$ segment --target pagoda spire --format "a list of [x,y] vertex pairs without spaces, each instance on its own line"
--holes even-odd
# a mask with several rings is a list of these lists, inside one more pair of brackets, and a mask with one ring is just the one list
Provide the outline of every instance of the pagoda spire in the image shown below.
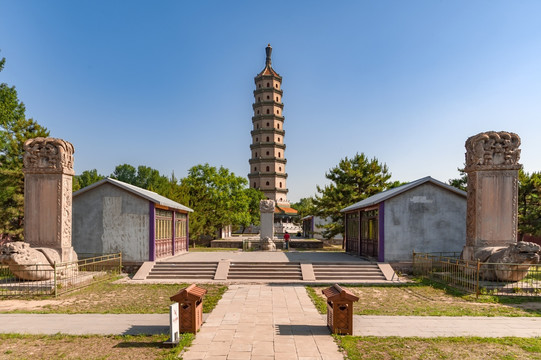
[[266,66],[271,67],[271,60],[272,48],[270,44],[270,42],[266,48]]

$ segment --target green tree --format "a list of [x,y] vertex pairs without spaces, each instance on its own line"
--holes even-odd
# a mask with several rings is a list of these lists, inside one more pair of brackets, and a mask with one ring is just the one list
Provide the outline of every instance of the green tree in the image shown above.
[[114,171],[111,175],[111,178],[116,179],[123,182],[134,185],[136,185],[136,182],[137,172],[136,168],[131,165],[127,164],[124,164],[116,166]]
[[136,168],[134,166],[127,164],[117,165],[111,177],[113,178],[157,193],[163,196],[170,198],[172,193],[172,185],[178,185],[176,178],[173,176],[171,180],[165,176],[160,174],[158,170],[145,166],[141,165]]
[[221,228],[227,225],[246,226],[255,219],[255,206],[257,202],[257,214],[259,210],[259,204],[257,199],[261,199],[261,195],[246,189],[247,182],[245,178],[237,176],[224,167],[218,168],[205,164],[195,166],[190,169],[187,177],[181,180],[181,185],[185,188],[188,201],[187,205],[195,211],[190,218],[190,236],[196,239],[206,236],[214,238]]
[[518,208],[518,228],[521,240],[525,234],[537,236],[541,236],[541,172],[534,172],[531,174],[525,172],[521,169],[519,172],[519,185]]
[[74,176],[73,181],[73,191],[76,191],[82,188],[84,188],[105,178],[106,177],[98,173],[96,168],[91,170],[85,170],[79,175]]
[[[40,125],[32,119],[27,119],[25,113],[25,105],[18,99],[18,95],[14,86],[11,87],[4,83],[0,83],[0,210],[0,236],[10,238],[14,240],[23,240],[24,198],[24,176],[22,172],[24,151],[23,146],[25,141],[31,138],[49,136],[48,130]],[[0,61],[0,73],[3,69],[6,62],[4,57]]]
[[460,177],[458,178],[448,180],[448,184],[454,187],[464,191],[467,191],[467,175],[464,170],[464,168],[458,168],[457,170],[459,171]]
[[309,215],[313,215],[317,212],[316,211],[314,203],[314,199],[313,197],[310,197],[306,198],[301,198],[298,203],[293,203],[291,204],[292,208],[296,209],[298,212],[299,219],[301,219],[306,216]]
[[363,153],[357,154],[352,158],[343,158],[336,167],[330,169],[325,175],[332,183],[323,187],[317,186],[317,193],[313,202],[319,216],[332,219],[331,223],[324,225],[322,235],[327,238],[331,238],[338,234],[344,234],[344,229],[343,214],[339,211],[346,207],[382,191],[401,184],[398,182],[390,182],[391,174],[385,164],[382,164],[375,158],[369,160]]
[[242,227],[242,231],[246,227],[250,225],[256,225],[256,226],[260,225],[260,211],[259,209],[260,205],[260,201],[266,198],[262,191],[252,188],[246,188],[245,191],[249,203],[248,207],[249,217],[245,222],[240,224]]

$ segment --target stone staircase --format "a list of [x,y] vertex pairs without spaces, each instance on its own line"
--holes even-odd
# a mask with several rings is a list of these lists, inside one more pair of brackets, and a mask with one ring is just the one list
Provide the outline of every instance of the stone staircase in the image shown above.
[[386,281],[386,278],[377,264],[342,263],[313,263],[313,269],[316,281],[329,281],[336,282],[359,281]]
[[134,280],[184,280],[197,281],[204,280],[227,281],[250,281],[285,282],[289,281],[294,282],[347,283],[385,282],[395,280],[392,268],[387,264],[377,264],[354,262],[331,263],[327,262],[301,263],[297,262],[237,262],[228,260],[217,262],[146,262],[134,277]]
[[300,263],[280,262],[264,263],[232,262],[230,265],[227,280],[303,280],[303,279]]
[[160,279],[166,280],[187,279],[208,279],[213,280],[218,266],[218,262],[156,262],[150,271],[146,278],[155,280]]

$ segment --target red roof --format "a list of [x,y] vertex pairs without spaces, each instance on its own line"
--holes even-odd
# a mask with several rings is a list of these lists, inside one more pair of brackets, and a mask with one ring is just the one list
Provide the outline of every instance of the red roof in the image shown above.
[[278,213],[294,214],[298,214],[298,212],[297,210],[290,207],[285,207],[275,206],[275,211],[273,212]]

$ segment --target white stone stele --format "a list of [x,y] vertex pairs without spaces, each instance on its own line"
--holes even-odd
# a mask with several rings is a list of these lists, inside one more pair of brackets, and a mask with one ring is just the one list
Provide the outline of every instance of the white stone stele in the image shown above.
[[274,211],[275,205],[273,200],[261,200],[260,205],[260,223],[261,221],[260,228],[260,239],[268,238],[273,239],[274,237]]
[[274,239],[274,217],[275,201],[267,199],[269,200],[261,200],[260,203],[260,249],[266,251],[275,251],[276,247],[272,239]]

